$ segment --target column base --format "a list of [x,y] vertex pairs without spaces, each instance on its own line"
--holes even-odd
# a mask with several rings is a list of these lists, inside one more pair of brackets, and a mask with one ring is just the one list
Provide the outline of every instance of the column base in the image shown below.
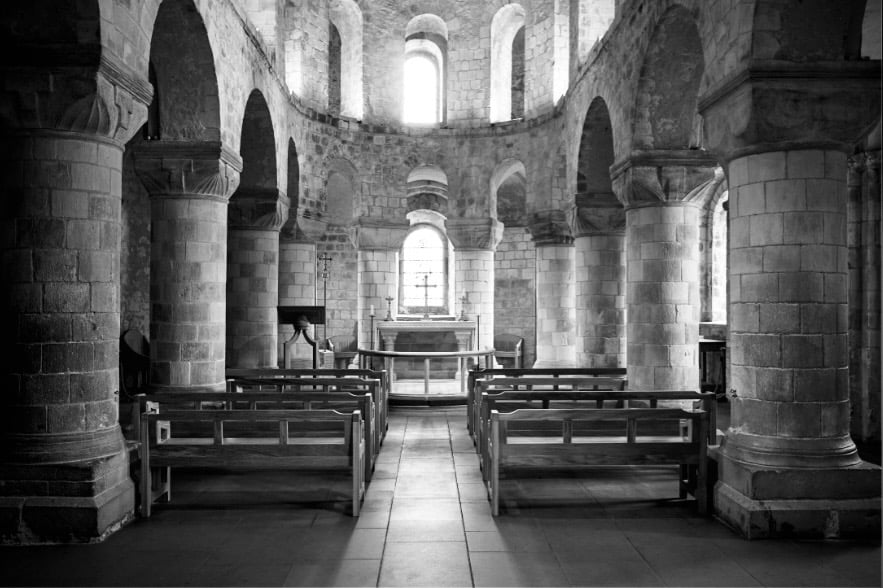
[[716,516],[748,539],[785,537],[815,539],[835,539],[846,538],[879,540],[881,532],[881,471],[878,466],[864,462],[855,466],[839,469],[772,469],[734,461],[722,454],[719,463],[719,482],[715,485],[714,502]]
[[115,456],[73,464],[37,465],[0,465],[0,530],[0,544],[30,545],[68,543],[93,543],[102,541],[133,518],[135,501],[135,487],[129,476],[129,456],[124,452]]

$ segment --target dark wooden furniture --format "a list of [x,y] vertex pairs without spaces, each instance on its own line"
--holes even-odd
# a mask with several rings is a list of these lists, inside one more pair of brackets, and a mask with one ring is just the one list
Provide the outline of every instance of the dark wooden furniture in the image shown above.
[[[494,343],[495,357],[498,362],[505,367],[510,368],[524,368],[523,347],[524,341],[523,337],[512,334],[499,334],[494,336]],[[502,359],[506,362],[500,361]]]
[[357,340],[353,337],[337,336],[333,336],[326,339],[326,348],[333,353],[334,369],[346,369],[356,361],[358,345]]
[[[490,414],[488,492],[493,516],[500,515],[500,478],[543,472],[567,471],[594,466],[680,464],[679,496],[683,499],[692,489],[700,514],[706,514],[708,510],[707,465],[707,442],[708,414],[704,411],[686,411],[679,409],[606,409],[521,409],[505,414],[493,409]],[[542,421],[557,426],[560,433],[557,437],[509,437],[510,427],[522,421]],[[616,435],[581,435],[580,426],[609,422],[620,424]],[[675,435],[647,435],[643,431],[649,423],[654,430],[666,422],[675,428]]]

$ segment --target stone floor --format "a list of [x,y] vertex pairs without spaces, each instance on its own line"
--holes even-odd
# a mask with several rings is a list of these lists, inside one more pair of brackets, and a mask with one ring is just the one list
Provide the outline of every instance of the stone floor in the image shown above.
[[293,476],[282,472],[176,472],[173,478],[173,503],[158,505],[151,520],[137,520],[99,545],[0,548],[0,583],[7,585],[219,586],[224,585],[292,586],[881,586],[881,546],[844,542],[745,541],[715,521],[697,516],[693,502],[678,500],[673,468],[601,468],[588,477],[510,481],[503,486],[505,513],[491,518],[471,441],[466,432],[464,407],[450,408],[393,408],[390,427],[359,518],[347,515],[346,478]]

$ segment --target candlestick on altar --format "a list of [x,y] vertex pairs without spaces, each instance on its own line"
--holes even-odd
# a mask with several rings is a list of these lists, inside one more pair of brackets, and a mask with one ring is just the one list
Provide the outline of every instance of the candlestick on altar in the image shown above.
[[468,301],[468,294],[464,294],[460,299],[461,305],[461,314],[459,318],[460,321],[467,321],[468,319],[465,311],[466,305]]
[[389,296],[384,299],[388,302],[388,312],[386,318],[383,320],[388,321],[393,321],[394,319],[391,312],[391,307],[392,301],[395,299],[391,296]]

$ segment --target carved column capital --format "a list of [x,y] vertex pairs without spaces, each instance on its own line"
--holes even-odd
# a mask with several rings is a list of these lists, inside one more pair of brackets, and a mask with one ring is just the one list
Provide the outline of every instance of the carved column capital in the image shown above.
[[813,148],[848,151],[854,143],[866,134],[880,115],[880,69],[878,61],[848,61],[801,63],[773,60],[754,60],[706,92],[699,102],[699,111],[704,119],[704,144],[724,162],[755,153]]
[[19,130],[34,129],[64,131],[98,136],[123,145],[136,133],[147,119],[147,108],[152,99],[153,89],[147,80],[140,77],[127,66],[105,55],[70,56],[53,55],[54,65],[39,64],[23,67],[3,68],[4,87],[0,93],[0,118],[5,126]]
[[289,211],[288,220],[284,223],[280,232],[280,240],[284,242],[295,243],[315,243],[320,240],[326,231],[328,222],[313,218],[309,210],[305,211],[299,211],[294,217]]
[[862,178],[866,170],[867,157],[865,153],[858,153],[847,158],[847,186],[850,188],[861,188],[862,184]]
[[174,198],[184,196],[192,198],[201,198],[226,202],[238,187],[242,165],[240,156],[218,141],[191,142],[177,141],[147,141],[139,144],[134,154],[136,172],[151,196],[155,198]]
[[717,160],[706,152],[697,150],[684,151],[653,151],[633,152],[629,158],[613,166],[611,170],[614,191],[622,204],[627,208],[657,204],[683,203],[701,205],[708,199],[720,183],[724,181],[723,170],[717,165]]
[[581,202],[578,194],[573,212],[572,229],[575,238],[587,236],[607,234],[624,234],[626,222],[625,210],[621,205],[605,206],[594,203]]
[[447,235],[457,250],[479,250],[494,251],[502,239],[504,227],[497,219],[487,218],[470,219],[466,218],[450,218],[445,221]]
[[271,188],[251,188],[237,190],[231,198],[228,210],[228,224],[229,228],[250,229],[280,230],[288,219],[290,202],[287,196],[281,191]]
[[349,226],[348,233],[353,244],[357,250],[396,250],[400,249],[409,230],[409,224],[405,221],[398,222],[368,217],[360,217]]
[[536,245],[571,245],[573,241],[573,234],[571,230],[571,223],[565,210],[554,209],[550,210],[535,211],[529,214],[528,228]]

